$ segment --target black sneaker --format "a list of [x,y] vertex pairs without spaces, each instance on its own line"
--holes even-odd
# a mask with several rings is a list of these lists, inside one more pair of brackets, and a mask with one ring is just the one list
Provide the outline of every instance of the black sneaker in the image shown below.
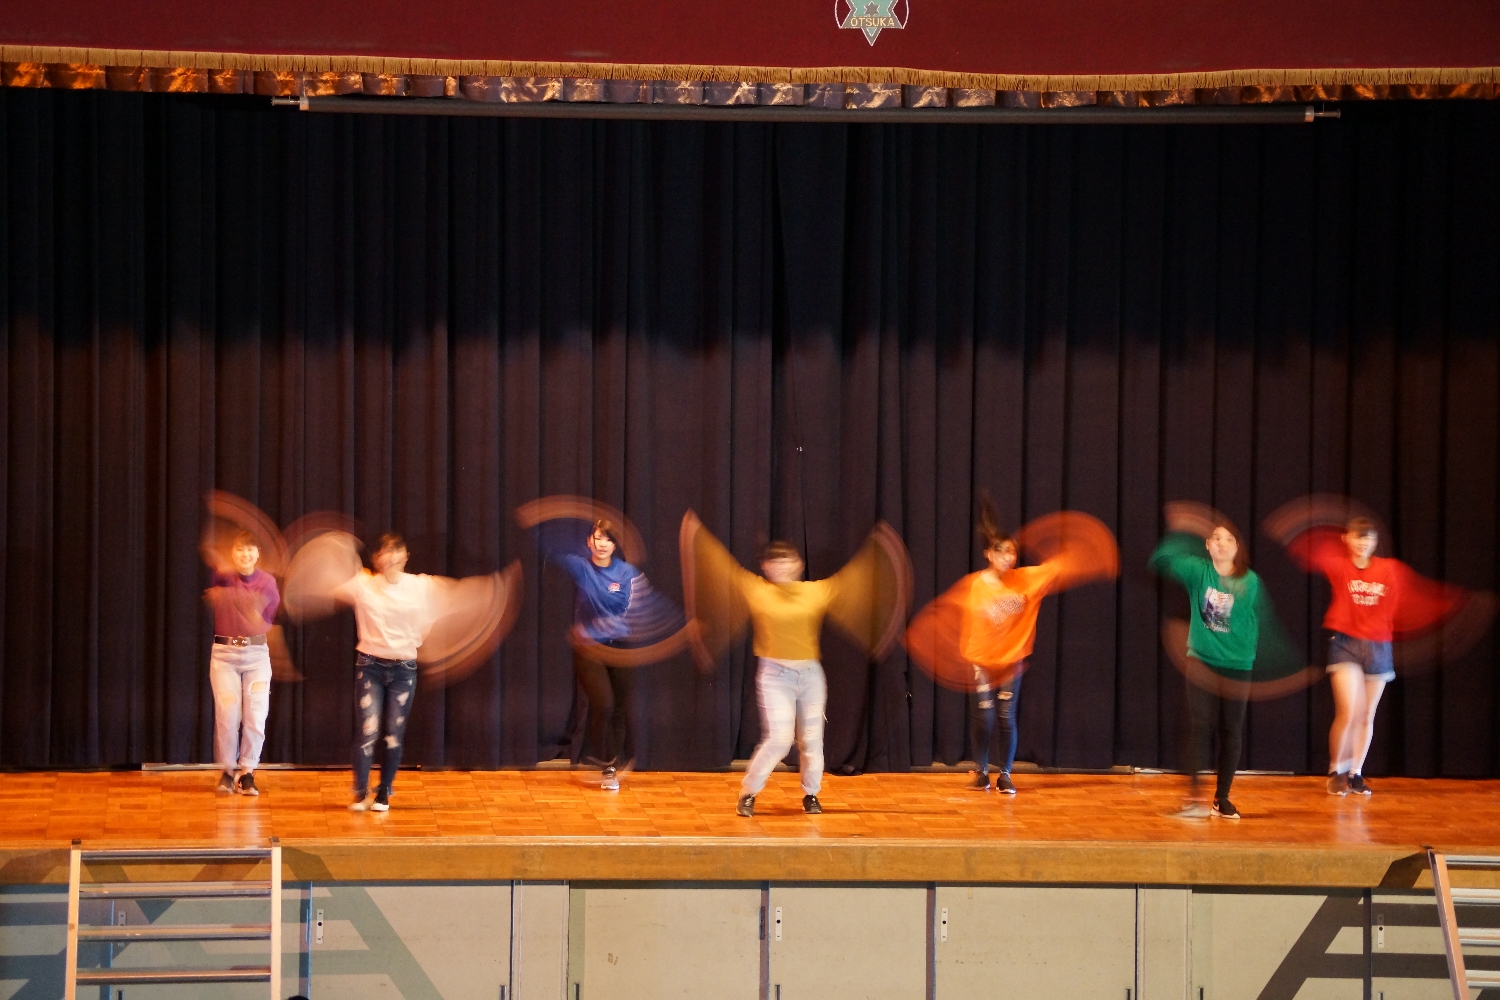
[[1016,795],[1016,789],[1008,772],[999,772],[996,778],[996,790],[1002,794],[1009,795]]
[[366,811],[368,807],[367,801],[368,795],[368,791],[357,793],[348,808],[351,811],[359,812]]
[[1225,798],[1214,798],[1210,813],[1215,817],[1233,820],[1239,820],[1242,816],[1229,799]]
[[215,790],[217,794],[226,795],[235,793],[235,779],[229,772],[223,772],[216,786]]
[[1347,776],[1341,773],[1330,773],[1327,779],[1327,792],[1331,795],[1343,796],[1347,795],[1350,789],[1350,782]]
[[1367,796],[1372,795],[1372,790],[1359,773],[1353,773],[1348,776],[1348,790],[1354,793]]
[[752,817],[754,812],[755,795],[745,795],[738,800],[737,807],[737,815],[744,817]]
[[812,814],[821,814],[823,810],[819,801],[816,795],[809,794],[804,796],[802,802],[805,813]]
[[980,772],[976,771],[970,785],[974,790],[989,791],[990,785],[988,774],[984,772]]
[[601,790],[612,791],[618,791],[620,786],[619,784],[618,773],[616,766],[611,764],[603,768],[600,784]]
[[258,796],[258,790],[254,782],[253,773],[248,771],[241,774],[238,779],[236,786],[238,793],[242,795],[253,796]]
[[370,809],[375,812],[385,812],[389,810],[389,793],[383,788],[377,790],[373,803],[370,805]]

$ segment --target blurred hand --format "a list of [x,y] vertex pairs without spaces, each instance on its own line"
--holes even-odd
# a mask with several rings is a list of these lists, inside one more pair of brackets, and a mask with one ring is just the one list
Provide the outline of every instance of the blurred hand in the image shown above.
[[1216,524],[1217,515],[1213,508],[1203,504],[1185,501],[1175,501],[1165,505],[1164,510],[1166,523],[1168,530],[1193,534],[1206,539],[1212,534]]

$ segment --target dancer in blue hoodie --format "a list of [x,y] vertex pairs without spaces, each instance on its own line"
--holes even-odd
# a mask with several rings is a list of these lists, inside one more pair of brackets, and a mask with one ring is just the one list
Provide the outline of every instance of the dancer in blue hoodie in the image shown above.
[[[616,517],[604,516],[586,520],[560,510],[549,517],[539,516],[553,505],[540,500],[519,513],[523,524],[534,528],[545,555],[569,574],[576,586],[574,625],[571,638],[574,648],[573,667],[588,704],[588,742],[594,752],[589,761],[602,769],[600,788],[618,791],[620,765],[634,756],[629,723],[634,709],[634,667],[670,656],[686,647],[683,612],[653,589],[645,574],[623,557],[622,536],[634,534]],[[592,513],[609,513],[593,505]],[[557,504],[574,502],[555,497]]]

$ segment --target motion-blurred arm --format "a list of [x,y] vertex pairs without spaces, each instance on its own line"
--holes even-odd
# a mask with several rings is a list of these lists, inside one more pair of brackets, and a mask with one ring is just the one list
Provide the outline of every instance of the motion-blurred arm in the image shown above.
[[1085,513],[1074,511],[1062,511],[1036,519],[1017,532],[1016,539],[1019,545],[1038,559],[1041,565],[1049,568],[1054,575],[1047,592],[1052,593],[1096,581],[1116,578],[1119,571],[1119,554],[1114,535],[1101,521]]
[[332,614],[338,603],[353,604],[356,600],[353,588],[356,575],[363,572],[358,540],[346,532],[332,531],[315,536],[300,547],[292,558],[287,570],[283,598],[288,613],[295,621],[302,622],[323,618]]
[[855,556],[828,581],[833,594],[826,615],[865,650],[872,660],[881,660],[900,636],[910,607],[913,575],[907,550],[897,533],[886,522],[879,522]]
[[1174,530],[1161,539],[1148,561],[1149,567],[1158,574],[1186,583],[1190,580],[1190,574],[1198,564],[1209,561],[1202,537],[1195,532]]
[[749,605],[745,596],[745,588],[764,582],[742,567],[731,553],[702,523],[693,510],[684,513],[679,536],[679,552],[682,566],[684,604],[689,626],[689,637],[696,662],[701,670],[711,670],[719,657],[743,631],[749,619]]
[[516,508],[516,520],[522,528],[532,530],[544,555],[555,562],[563,563],[568,555],[585,556],[595,520],[610,520],[615,525],[619,543],[619,557],[632,564],[639,565],[646,561],[645,547],[638,531],[623,513],[607,505],[585,497],[560,495],[540,498]]
[[429,577],[428,619],[422,644],[417,648],[425,682],[452,683],[466,676],[493,654],[516,621],[523,598],[521,565],[514,560],[504,571],[465,578]]

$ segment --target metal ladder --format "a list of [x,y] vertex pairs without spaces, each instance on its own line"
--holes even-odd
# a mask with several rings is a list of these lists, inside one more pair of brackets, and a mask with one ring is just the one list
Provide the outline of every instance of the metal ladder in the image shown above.
[[1449,879],[1449,868],[1478,869],[1500,869],[1500,856],[1448,855],[1429,849],[1428,853],[1438,910],[1439,922],[1442,931],[1454,1000],[1468,1000],[1470,989],[1500,988],[1500,970],[1472,972],[1466,970],[1462,949],[1463,945],[1500,947],[1500,928],[1464,928],[1459,925],[1456,916],[1455,905],[1500,905],[1500,889],[1452,888]]
[[[113,986],[130,984],[268,982],[270,1000],[281,1000],[282,883],[281,848],[275,837],[267,848],[196,848],[85,850],[74,840],[70,855],[65,1000],[76,1000],[79,985]],[[79,942],[162,942],[262,940],[270,942],[269,965],[263,966],[210,969],[143,968],[139,969],[78,969]],[[270,906],[268,924],[138,925],[80,926],[81,900],[170,899],[226,899],[231,898],[267,898]],[[125,864],[224,861],[268,861],[271,876],[265,881],[181,881],[98,883],[80,881],[85,863]]]

